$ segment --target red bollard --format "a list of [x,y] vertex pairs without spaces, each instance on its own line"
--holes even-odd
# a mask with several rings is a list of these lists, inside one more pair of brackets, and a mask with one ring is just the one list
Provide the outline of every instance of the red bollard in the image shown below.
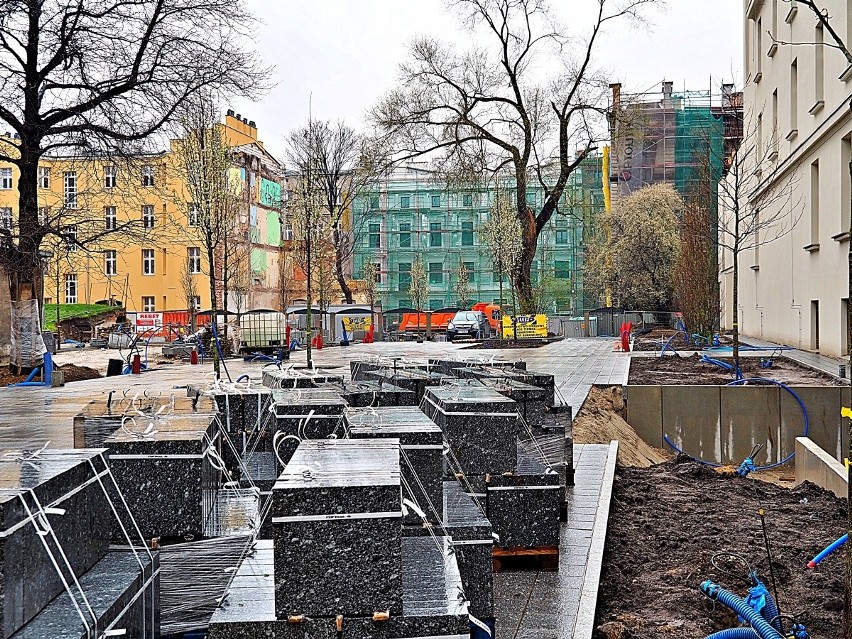
[[320,332],[316,337],[316,346],[317,350],[322,350],[323,346],[323,342],[322,335]]
[[137,375],[141,373],[141,358],[140,354],[135,354],[132,360],[132,364],[131,368],[132,374]]
[[191,352],[190,357],[190,361],[191,365],[197,365],[198,363],[198,353],[194,348]]

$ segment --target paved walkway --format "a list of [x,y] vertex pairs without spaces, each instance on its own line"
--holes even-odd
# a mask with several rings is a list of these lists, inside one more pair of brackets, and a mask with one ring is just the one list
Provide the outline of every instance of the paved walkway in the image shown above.
[[567,523],[562,524],[560,536],[560,559],[558,572],[504,572],[495,574],[496,639],[591,639],[609,506],[617,447],[595,444],[577,444],[574,449],[575,485],[569,498]]
[[[822,371],[833,376],[838,376],[839,367],[842,363],[848,366],[848,360],[837,359],[808,351],[793,348],[783,352],[784,356],[788,358],[811,367]],[[770,351],[779,348],[779,344],[747,336],[743,336],[742,341],[752,346],[765,348]],[[847,379],[850,374],[847,370]]]

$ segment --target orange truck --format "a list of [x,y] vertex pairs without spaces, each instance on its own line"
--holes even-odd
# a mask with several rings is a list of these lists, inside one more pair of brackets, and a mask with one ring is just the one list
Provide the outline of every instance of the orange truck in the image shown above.
[[[483,311],[494,333],[499,334],[503,312],[499,305],[490,303],[478,302],[469,310],[476,311]],[[426,313],[403,313],[398,330],[402,332],[419,331],[425,331],[427,324]],[[455,312],[432,312],[431,317],[431,331],[436,332],[446,332],[449,322],[455,317]]]

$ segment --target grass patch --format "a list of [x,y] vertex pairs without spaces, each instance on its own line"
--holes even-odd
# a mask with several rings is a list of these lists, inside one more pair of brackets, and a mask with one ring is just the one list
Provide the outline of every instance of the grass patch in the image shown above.
[[68,319],[82,319],[94,317],[112,311],[119,310],[119,307],[111,307],[106,305],[96,304],[45,304],[44,309],[44,315],[45,321],[44,330],[49,331],[56,331],[57,305],[59,310],[59,317],[60,321]]

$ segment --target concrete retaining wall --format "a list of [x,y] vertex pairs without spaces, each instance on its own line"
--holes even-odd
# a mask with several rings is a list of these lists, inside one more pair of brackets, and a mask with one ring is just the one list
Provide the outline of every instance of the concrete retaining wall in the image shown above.
[[[666,435],[689,455],[716,462],[739,464],[757,443],[765,444],[758,463],[777,462],[795,451],[795,439],[804,433],[804,422],[801,409],[795,399],[785,390],[776,386],[708,386],[660,385],[648,386],[629,385],[624,388],[627,401],[627,420],[647,443],[658,448],[669,448],[662,437]],[[803,401],[809,415],[809,438],[837,459],[842,459],[848,447],[848,427],[843,424],[840,411],[849,394],[847,387],[791,387]]]
[[796,462],[796,484],[807,480],[828,490],[840,497],[846,497],[848,493],[848,476],[845,466],[813,442],[809,437],[799,437],[795,439]]

